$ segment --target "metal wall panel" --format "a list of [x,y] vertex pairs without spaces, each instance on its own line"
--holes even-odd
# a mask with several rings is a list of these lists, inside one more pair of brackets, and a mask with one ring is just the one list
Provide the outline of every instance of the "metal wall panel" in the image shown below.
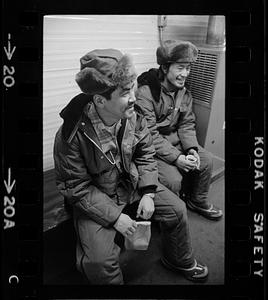
[[158,39],[157,15],[86,15],[73,16],[64,15],[60,16],[54,15],[44,16],[44,26],[43,89],[43,161],[44,171],[54,168],[52,153],[55,133],[62,123],[59,113],[64,106],[80,91],[74,79],[76,74],[79,70],[79,60],[81,56],[94,49],[101,48],[116,48],[125,53],[129,53],[133,55],[135,65],[139,74],[151,67],[157,67],[156,63],[155,52],[159,44]]
[[206,43],[207,31],[208,22],[209,16],[201,15],[167,15],[167,25],[164,29],[163,35],[163,39],[171,39],[188,40],[197,45],[202,45]]
[[194,99],[208,104],[210,107],[212,102],[213,98],[217,72],[218,58],[219,54],[217,52],[213,51],[199,49],[198,58],[196,62],[192,64],[190,74],[186,81]]

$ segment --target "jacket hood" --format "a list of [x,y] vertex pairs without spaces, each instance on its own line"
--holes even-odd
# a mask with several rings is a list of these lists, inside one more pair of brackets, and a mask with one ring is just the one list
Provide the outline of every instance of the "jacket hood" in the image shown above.
[[[85,107],[91,100],[91,96],[81,93],[73,98],[62,110],[59,115],[64,120],[63,124],[62,129],[63,138],[67,141],[73,132],[83,113],[83,111]],[[142,115],[142,111],[138,105],[134,104],[135,110],[138,114],[138,115]]]
[[62,117],[64,121],[62,129],[63,136],[65,140],[68,140],[76,125],[81,117],[82,114],[85,106],[91,99],[88,95],[81,93],[73,98],[63,109],[60,113],[61,119]]
[[137,78],[138,84],[139,87],[144,85],[148,85],[151,91],[153,97],[156,102],[158,102],[160,97],[161,89],[161,84],[159,74],[159,70],[155,68],[153,68],[148,71],[143,73]]
[[[148,71],[143,73],[137,78],[138,83],[138,87],[140,87],[144,85],[148,85],[150,89],[151,93],[153,97],[156,102],[159,102],[161,91],[161,76],[159,70],[160,69],[152,68]],[[186,81],[185,86],[185,87],[188,93],[188,85]]]

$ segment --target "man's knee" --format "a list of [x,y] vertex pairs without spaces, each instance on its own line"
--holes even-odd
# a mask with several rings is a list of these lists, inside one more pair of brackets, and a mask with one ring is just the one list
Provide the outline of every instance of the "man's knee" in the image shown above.
[[211,153],[205,150],[203,150],[200,154],[199,153],[201,162],[200,167],[201,170],[206,170],[211,171],[213,166],[213,162],[212,155]]
[[178,169],[174,166],[162,161],[163,160],[158,160],[158,161],[159,181],[170,190],[174,193],[178,195],[181,189],[182,180],[182,176]]
[[178,197],[176,197],[176,201],[169,205],[161,219],[164,226],[172,228],[177,225],[186,223],[187,221],[187,209],[185,203]]
[[181,189],[181,183],[182,179],[178,177],[174,177],[174,178],[169,177],[161,180],[164,185],[168,187],[171,191],[178,195],[179,195],[179,193]]
[[167,219],[164,226],[168,227],[169,228],[173,228],[177,226],[181,227],[181,228],[185,226],[186,225],[188,221],[186,208],[184,203],[184,205],[183,205],[179,207],[174,207],[173,213],[174,212],[173,216]]

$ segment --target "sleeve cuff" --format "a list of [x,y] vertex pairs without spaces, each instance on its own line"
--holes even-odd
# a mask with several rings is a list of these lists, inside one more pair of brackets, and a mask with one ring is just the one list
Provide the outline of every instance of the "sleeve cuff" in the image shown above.
[[176,159],[170,162],[172,164],[176,164],[176,162],[179,157],[179,156],[183,154],[181,151],[178,156],[177,155]]
[[198,147],[192,147],[188,148],[186,152],[188,153],[189,150],[194,149],[198,154]]
[[147,186],[139,189],[139,193],[142,197],[144,194],[151,193],[155,193],[157,188],[157,186],[155,185],[149,185],[151,186]]

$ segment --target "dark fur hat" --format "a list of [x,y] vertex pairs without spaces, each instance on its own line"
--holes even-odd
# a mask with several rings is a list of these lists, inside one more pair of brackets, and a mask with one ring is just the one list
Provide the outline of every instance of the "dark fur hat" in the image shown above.
[[177,62],[186,63],[190,63],[196,61],[198,54],[198,50],[195,45],[194,45],[190,42],[186,41],[174,40],[167,40],[163,42],[162,46],[158,47],[156,53],[157,59],[157,63],[160,65]]
[[137,76],[135,68],[133,64],[131,56],[127,55],[123,55],[119,50],[113,49],[97,49],[90,52],[83,56],[80,60],[81,67],[81,71],[77,74],[75,79],[80,88],[83,93],[90,95],[101,94],[107,91],[111,88],[119,86],[123,86],[135,80]]

